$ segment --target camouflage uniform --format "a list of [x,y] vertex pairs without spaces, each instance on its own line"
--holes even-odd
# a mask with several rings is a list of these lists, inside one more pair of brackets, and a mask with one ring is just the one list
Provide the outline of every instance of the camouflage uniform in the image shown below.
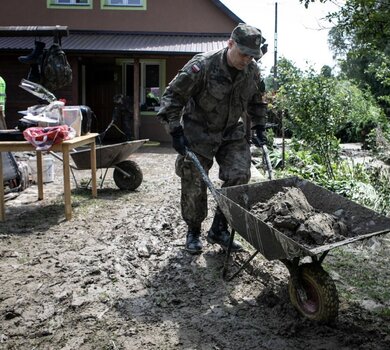
[[[266,109],[262,99],[261,79],[257,64],[253,61],[241,71],[237,70],[233,79],[227,63],[227,48],[221,50],[196,55],[182,68],[170,83],[163,95],[158,116],[161,121],[165,122],[169,132],[173,132],[177,128],[182,126],[191,150],[196,153],[206,172],[210,169],[215,158],[220,167],[219,176],[223,182],[223,187],[248,183],[250,176],[250,165],[251,159],[249,146],[242,118],[246,112],[252,118],[252,125],[265,124]],[[183,218],[189,226],[199,227],[207,215],[207,196],[206,187],[193,163],[179,154],[176,163],[176,174],[181,177],[182,189],[181,205]]]

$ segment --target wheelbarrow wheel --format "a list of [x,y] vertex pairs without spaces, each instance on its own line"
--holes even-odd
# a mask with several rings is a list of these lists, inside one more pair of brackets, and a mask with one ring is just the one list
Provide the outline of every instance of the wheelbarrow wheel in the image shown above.
[[339,303],[337,290],[333,281],[327,272],[318,264],[311,263],[299,266],[298,274],[300,283],[305,293],[299,293],[293,282],[291,276],[289,282],[289,293],[291,302],[298,311],[304,316],[313,321],[330,322],[334,320],[338,314]]
[[126,190],[133,191],[139,187],[143,180],[143,175],[141,170],[137,163],[130,160],[126,160],[116,164],[113,174],[114,181],[118,188],[122,190]]

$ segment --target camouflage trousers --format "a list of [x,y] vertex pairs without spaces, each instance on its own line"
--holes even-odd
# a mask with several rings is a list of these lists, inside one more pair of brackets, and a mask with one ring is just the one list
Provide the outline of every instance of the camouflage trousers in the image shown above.
[[[181,179],[181,211],[183,219],[189,227],[200,228],[202,223],[207,216],[208,209],[207,200],[207,188],[199,172],[191,160],[179,154],[176,160],[176,173]],[[219,166],[219,177],[223,182],[222,187],[234,186],[248,183],[250,176],[251,155],[249,145],[246,139],[224,142],[219,148],[215,156],[215,160]],[[208,175],[214,161],[196,154],[205,171]]]

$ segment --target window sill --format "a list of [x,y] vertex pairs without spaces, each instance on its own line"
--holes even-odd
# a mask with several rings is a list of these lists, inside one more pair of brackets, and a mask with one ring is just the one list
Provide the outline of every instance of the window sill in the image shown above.
[[134,5],[130,6],[116,5],[105,5],[100,8],[103,10],[146,10],[146,7],[144,6],[138,6]]
[[63,4],[52,4],[47,7],[50,9],[92,9],[92,6],[88,4],[69,4],[71,5]]
[[143,116],[153,116],[157,115],[158,111],[140,111],[140,115]]

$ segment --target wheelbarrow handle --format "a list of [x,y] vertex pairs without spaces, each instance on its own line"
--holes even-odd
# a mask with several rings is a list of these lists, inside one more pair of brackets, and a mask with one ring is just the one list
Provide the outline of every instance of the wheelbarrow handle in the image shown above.
[[186,156],[190,158],[199,172],[202,178],[206,185],[209,189],[217,203],[219,204],[220,200],[220,194],[215,187],[208,176],[195,153],[190,150],[187,147],[186,152]]

